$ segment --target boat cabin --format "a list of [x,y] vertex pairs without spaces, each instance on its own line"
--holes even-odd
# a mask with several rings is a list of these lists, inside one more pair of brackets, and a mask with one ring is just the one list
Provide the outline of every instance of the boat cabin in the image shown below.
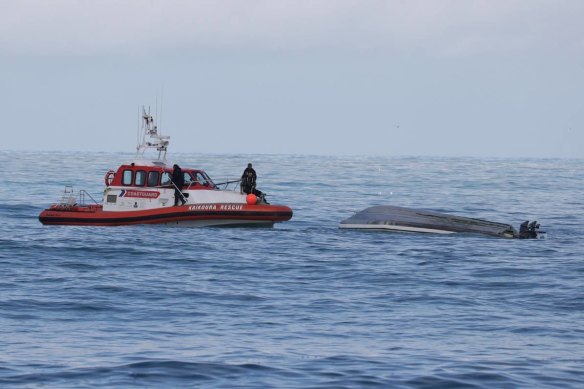
[[[165,188],[171,188],[172,169],[165,166],[157,166],[139,165],[132,163],[128,165],[123,165],[118,168],[117,172],[110,171],[106,174],[105,181],[106,186]],[[182,189],[192,190],[201,189],[215,189],[215,185],[207,174],[202,170],[186,168],[182,169],[184,177],[184,185]]]

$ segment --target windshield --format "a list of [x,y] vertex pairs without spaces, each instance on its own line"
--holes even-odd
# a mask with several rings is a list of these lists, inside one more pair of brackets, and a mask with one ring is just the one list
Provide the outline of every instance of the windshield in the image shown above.
[[212,181],[207,174],[201,171],[193,171],[195,172],[191,172],[192,179],[194,185],[201,185],[210,187],[214,187],[214,185]]

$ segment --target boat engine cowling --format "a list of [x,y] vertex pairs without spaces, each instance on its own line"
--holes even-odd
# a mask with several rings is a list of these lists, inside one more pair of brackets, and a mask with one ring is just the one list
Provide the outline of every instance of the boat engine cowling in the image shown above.
[[533,239],[537,238],[540,233],[544,233],[541,231],[539,231],[540,225],[536,221],[528,222],[530,221],[526,221],[520,224],[518,239]]

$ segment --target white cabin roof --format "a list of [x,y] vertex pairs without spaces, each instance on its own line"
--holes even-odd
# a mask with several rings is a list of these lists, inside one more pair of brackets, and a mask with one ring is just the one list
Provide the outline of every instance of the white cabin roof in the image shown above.
[[128,165],[132,165],[133,164],[136,166],[156,166],[166,168],[164,167],[173,166],[171,165],[166,165],[168,164],[163,161],[157,160],[150,160],[141,159],[137,160],[133,160],[128,163]]

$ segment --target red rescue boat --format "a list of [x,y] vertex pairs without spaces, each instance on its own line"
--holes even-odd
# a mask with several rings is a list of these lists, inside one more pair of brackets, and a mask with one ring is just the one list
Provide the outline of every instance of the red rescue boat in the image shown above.
[[[84,189],[75,194],[71,187],[66,187],[60,202],[42,211],[39,216],[40,222],[46,225],[112,226],[143,224],[161,224],[198,227],[203,226],[271,226],[275,223],[290,220],[293,214],[289,206],[269,204],[261,193],[251,194],[242,193],[239,187],[239,180],[215,184],[203,170],[188,168],[182,169],[185,184],[178,189],[171,179],[173,171],[172,165],[166,163],[166,153],[170,137],[160,135],[151,115],[144,110],[143,115],[143,127],[144,135],[134,161],[120,166],[117,171],[109,170],[105,176],[105,188],[101,202],[96,201]],[[149,160],[144,158],[146,149],[156,149],[159,157]],[[175,206],[175,188],[180,190],[181,205]],[[92,199],[91,205],[85,202]]]

